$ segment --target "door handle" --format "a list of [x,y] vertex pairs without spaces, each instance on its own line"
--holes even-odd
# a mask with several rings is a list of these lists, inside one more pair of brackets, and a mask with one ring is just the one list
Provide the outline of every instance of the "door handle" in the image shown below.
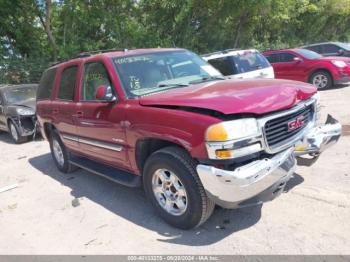
[[52,114],[58,114],[59,113],[59,109],[56,108],[52,110]]
[[78,118],[84,117],[83,116],[83,112],[81,111],[77,111],[75,116]]

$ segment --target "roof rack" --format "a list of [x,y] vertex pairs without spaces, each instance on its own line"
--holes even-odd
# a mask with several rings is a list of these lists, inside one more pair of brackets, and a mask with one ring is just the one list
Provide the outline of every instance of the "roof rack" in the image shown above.
[[130,49],[103,49],[105,50],[101,50],[89,51],[80,53],[77,55],[71,58],[72,59],[77,58],[81,58],[91,56],[97,54],[111,52],[115,52],[122,51],[126,52]]
[[82,52],[70,58],[64,60],[58,61],[50,65],[51,67],[68,61],[74,59],[88,57],[94,55],[103,53],[112,52],[122,51],[126,52],[130,49],[103,49],[105,50],[100,50],[90,51]]

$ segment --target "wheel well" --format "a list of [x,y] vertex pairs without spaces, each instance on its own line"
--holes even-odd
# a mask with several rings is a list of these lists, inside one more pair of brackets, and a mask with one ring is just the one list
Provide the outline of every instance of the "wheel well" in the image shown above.
[[321,71],[327,72],[330,76],[332,81],[333,81],[333,77],[331,73],[328,69],[322,68],[318,68],[314,70],[309,74],[308,81],[310,84],[311,80],[311,76],[315,73]]
[[9,127],[10,126],[10,122],[13,120],[9,117],[7,120],[7,126]]
[[56,129],[55,126],[50,123],[44,123],[44,126],[43,127],[46,138],[49,139],[52,131]]
[[7,126],[9,130],[10,126],[10,122],[14,123],[15,126],[19,124],[15,121],[17,120],[12,117],[8,117],[7,120]]
[[138,170],[139,168],[141,175],[146,161],[149,156],[156,151],[162,148],[170,146],[174,146],[181,147],[180,145],[169,141],[158,139],[148,138],[150,139],[144,139],[137,141],[136,146],[136,160],[138,168]]

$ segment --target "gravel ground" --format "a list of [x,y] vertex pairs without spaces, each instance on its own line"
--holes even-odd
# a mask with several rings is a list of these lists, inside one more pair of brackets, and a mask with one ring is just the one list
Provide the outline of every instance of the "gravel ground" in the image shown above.
[[[14,145],[6,133],[0,133],[0,188],[17,183],[18,187],[0,194],[0,254],[237,254],[350,254],[350,128],[335,146],[326,151],[312,167],[298,167],[295,176],[288,182],[288,191],[274,201],[255,207],[236,210],[217,209],[211,218],[202,226],[194,230],[184,231],[172,228],[157,217],[141,190],[130,189],[113,183],[82,170],[66,175],[57,171],[49,153],[49,147],[47,141],[36,141],[20,145]],[[350,87],[341,87],[321,92],[322,114],[331,113],[345,126],[350,126]]]

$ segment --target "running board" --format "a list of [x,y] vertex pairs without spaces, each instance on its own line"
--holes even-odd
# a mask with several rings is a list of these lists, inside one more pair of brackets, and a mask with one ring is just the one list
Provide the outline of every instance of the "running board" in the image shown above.
[[135,175],[104,164],[99,163],[95,161],[79,156],[71,154],[70,157],[70,163],[81,168],[98,175],[108,179],[114,182],[130,187],[141,187],[141,176]]

